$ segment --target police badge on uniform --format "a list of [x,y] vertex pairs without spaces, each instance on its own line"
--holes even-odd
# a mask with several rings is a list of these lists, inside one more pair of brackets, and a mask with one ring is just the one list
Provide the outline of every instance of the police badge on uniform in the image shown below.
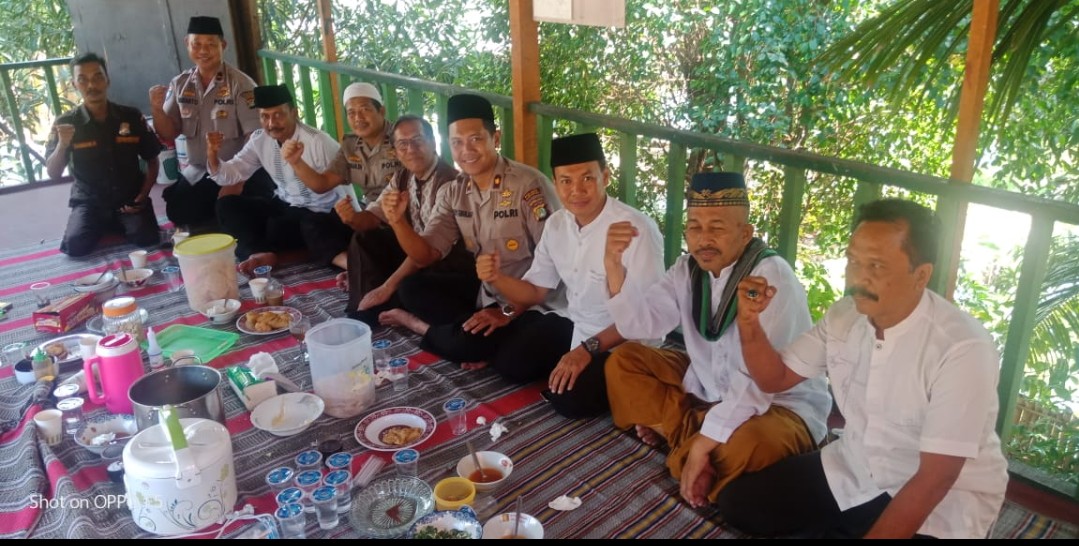
[[121,122],[119,128],[118,134],[122,136],[126,136],[131,134],[130,125],[128,122]]

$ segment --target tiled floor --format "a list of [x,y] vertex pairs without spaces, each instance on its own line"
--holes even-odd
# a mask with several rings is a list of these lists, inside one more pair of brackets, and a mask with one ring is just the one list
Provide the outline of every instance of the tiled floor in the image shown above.
[[[39,244],[46,248],[53,248],[63,234],[68,211],[67,200],[70,189],[70,184],[61,184],[8,193],[0,194],[0,248],[16,248]],[[1079,526],[1079,502],[1046,492],[1030,485],[1019,479],[1011,479],[1008,490],[1008,499],[1037,513]],[[164,216],[164,203],[160,196],[164,186],[157,185],[151,195],[159,218]]]

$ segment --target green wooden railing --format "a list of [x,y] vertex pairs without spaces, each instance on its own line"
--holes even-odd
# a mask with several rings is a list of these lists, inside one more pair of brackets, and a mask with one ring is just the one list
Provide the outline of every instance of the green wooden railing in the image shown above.
[[[936,208],[945,223],[937,271],[949,271],[953,265],[954,213],[965,204],[976,204],[1026,214],[1032,222],[1023,257],[1013,315],[1005,340],[998,393],[1001,409],[996,427],[1006,443],[1013,425],[1016,404],[1035,320],[1035,311],[1045,273],[1054,226],[1057,222],[1079,226],[1079,206],[870,164],[724,138],[533,102],[528,108],[538,116],[540,169],[549,171],[550,145],[556,120],[573,123],[578,130],[608,129],[618,133],[619,177],[618,198],[636,207],[637,152],[642,138],[668,143],[668,170],[666,174],[666,213],[662,226],[668,265],[682,252],[682,221],[688,150],[705,149],[722,155],[732,170],[741,170],[748,160],[781,166],[785,176],[776,249],[793,264],[797,254],[808,172],[856,179],[855,206],[879,197],[886,186],[936,196]],[[486,96],[500,111],[504,135],[512,135],[512,99],[450,85],[261,50],[265,73],[270,83],[281,81],[294,88],[299,77],[304,118],[312,121],[316,101],[310,92],[310,70],[317,70],[323,112],[333,112],[329,96],[329,73],[340,74],[342,89],[348,82],[359,80],[381,84],[389,119],[401,112],[399,92],[406,97],[406,112],[438,115],[444,157],[450,157],[446,142],[447,131],[443,115],[448,96],[466,91]],[[322,128],[331,133],[343,121],[321,116]],[[513,157],[512,138],[503,138],[504,154]],[[935,275],[932,288],[942,291],[945,275]],[[434,95],[433,109],[425,107],[427,95]]]
[[71,58],[55,58],[42,60],[0,64],[0,83],[4,86],[6,113],[2,122],[4,136],[16,141],[25,183],[37,182],[37,172],[43,167],[44,158],[30,146],[27,130],[27,117],[21,111],[17,96],[13,76],[16,71],[31,71],[33,76],[40,71],[52,116],[59,116],[64,109],[57,83],[56,70],[57,66],[65,66],[70,62]]

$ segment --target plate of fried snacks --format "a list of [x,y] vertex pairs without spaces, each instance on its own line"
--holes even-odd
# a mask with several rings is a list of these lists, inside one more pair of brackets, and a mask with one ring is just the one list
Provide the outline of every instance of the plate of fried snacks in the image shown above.
[[425,441],[433,435],[437,423],[432,414],[422,409],[413,407],[393,407],[374,412],[366,416],[356,425],[354,435],[360,445],[376,451],[394,451],[415,446]]
[[284,306],[261,307],[241,314],[236,323],[237,329],[244,333],[254,335],[268,335],[288,331],[291,317],[302,317],[302,313],[295,308]]
[[[41,343],[37,348],[42,351],[54,361],[57,365],[66,365],[77,360],[81,362],[81,355],[80,342],[82,338],[87,338],[97,341],[101,339],[101,336],[90,334],[70,334]],[[69,371],[64,367],[63,372]]]

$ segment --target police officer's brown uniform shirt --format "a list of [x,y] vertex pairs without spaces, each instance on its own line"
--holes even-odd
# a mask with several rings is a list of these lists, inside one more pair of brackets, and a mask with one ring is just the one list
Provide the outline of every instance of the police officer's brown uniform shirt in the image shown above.
[[[468,175],[463,174],[442,193],[434,216],[421,233],[425,240],[445,257],[458,239],[463,239],[466,247],[473,254],[499,252],[502,273],[520,279],[531,266],[534,250],[540,239],[545,221],[553,211],[560,208],[552,183],[539,170],[499,156],[492,185],[485,191],[480,190]],[[501,296],[485,282],[480,291],[480,306],[486,306],[500,301]]]
[[402,186],[406,188],[409,194],[408,211],[410,223],[415,231],[422,233],[436,212],[438,202],[441,194],[447,191],[450,184],[456,181],[459,172],[441,158],[436,157],[436,160],[428,170],[418,176],[404,169],[396,174],[390,184],[385,187],[378,200],[370,204],[366,210],[378,217],[382,222],[386,222],[386,217],[381,208],[381,196],[390,191],[398,191]]
[[223,62],[222,68],[207,87],[203,87],[197,68],[188,69],[171,80],[163,109],[186,138],[186,143],[189,167],[183,173],[185,178],[193,184],[202,179],[206,171],[206,134],[215,131],[223,133],[224,137],[219,153],[220,161],[228,161],[244,146],[245,135],[260,128],[259,115],[254,103],[253,90],[256,85],[251,77]]
[[361,197],[365,203],[371,203],[378,199],[382,192],[389,184],[396,174],[405,169],[398,160],[389,133],[390,127],[387,123],[387,132],[380,144],[371,148],[358,135],[348,134],[342,139],[340,151],[331,166],[331,170],[356,186],[362,193]]

